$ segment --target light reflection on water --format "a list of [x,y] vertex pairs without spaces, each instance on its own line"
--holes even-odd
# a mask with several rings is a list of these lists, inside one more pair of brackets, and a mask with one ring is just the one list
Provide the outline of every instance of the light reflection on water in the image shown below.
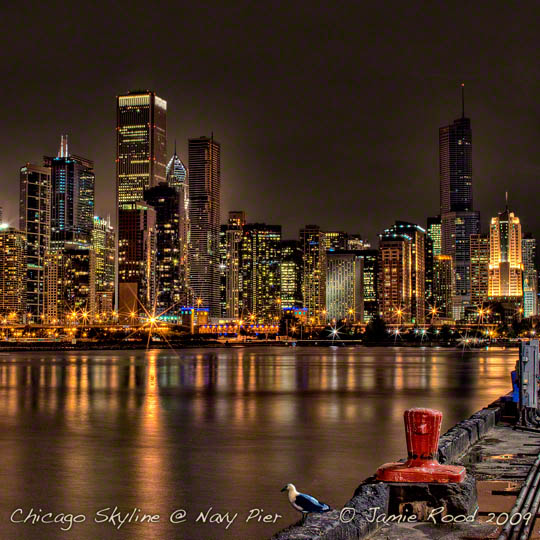
[[[443,430],[510,390],[510,374],[518,353],[499,351],[464,353],[450,350],[383,348],[374,349],[262,348],[186,350],[176,354],[170,351],[51,353],[24,353],[0,356],[0,453],[3,465],[0,469],[0,538],[58,538],[61,534],[58,525],[10,525],[9,514],[16,508],[87,514],[86,522],[61,535],[78,538],[175,538],[265,538],[297,517],[279,490],[288,481],[337,507],[347,500],[360,480],[373,473],[378,464],[404,456],[403,409],[413,406],[428,406],[444,412]],[[126,525],[118,532],[110,525],[92,524],[95,512],[101,508],[118,506],[123,513],[135,508],[162,515],[159,523]],[[212,506],[217,511],[240,514],[227,532],[224,525],[194,525],[195,516]],[[249,509],[256,507],[285,516],[276,525],[244,524]],[[167,517],[176,507],[188,510],[188,523],[171,525]]]

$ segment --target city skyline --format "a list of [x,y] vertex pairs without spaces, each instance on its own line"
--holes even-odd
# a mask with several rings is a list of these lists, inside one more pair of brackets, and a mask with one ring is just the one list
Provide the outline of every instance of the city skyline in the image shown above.
[[[4,61],[17,84],[0,90],[6,108],[0,140],[0,193],[7,220],[15,225],[18,212],[13,180],[24,162],[38,163],[43,154],[55,155],[59,134],[68,132],[73,152],[91,158],[95,163],[97,215],[114,215],[114,96],[135,88],[149,88],[168,101],[168,157],[177,139],[179,156],[186,162],[188,138],[213,132],[223,146],[221,223],[225,223],[227,211],[243,207],[251,221],[283,224],[283,238],[296,238],[298,230],[307,223],[318,223],[322,228],[362,233],[372,241],[387,226],[382,209],[396,218],[424,225],[424,216],[438,214],[437,130],[460,116],[459,84],[466,83],[466,110],[474,125],[474,207],[483,213],[482,230],[487,231],[488,217],[497,214],[506,190],[510,189],[510,202],[536,237],[540,231],[540,220],[527,196],[538,172],[535,149],[538,132],[536,93],[539,66],[531,52],[535,39],[526,7],[516,13],[503,4],[486,14],[474,9],[464,21],[461,6],[423,6],[420,18],[415,8],[372,9],[351,6],[350,21],[336,10],[318,8],[300,13],[293,9],[277,16],[258,7],[249,13],[235,12],[233,27],[229,8],[216,8],[214,16],[226,24],[201,26],[201,12],[185,5],[176,30],[182,41],[163,33],[143,51],[132,46],[151,23],[154,29],[165,14],[154,14],[146,22],[141,14],[131,14],[140,24],[120,24],[121,13],[112,8],[107,18],[119,32],[111,39],[105,31],[98,46],[66,32],[55,35],[36,25],[45,6],[38,6],[25,27],[37,38],[23,47],[22,36],[5,33],[12,56]],[[39,75],[47,64],[40,49],[47,50],[48,59],[69,48],[86,66],[83,78],[74,66],[55,73],[55,85],[44,85]],[[102,29],[102,12],[95,6],[84,14],[93,33]],[[274,34],[277,27],[285,40],[272,49],[265,45]],[[291,190],[306,203],[299,208],[294,199],[279,197],[284,190]],[[180,47],[182,51],[180,77],[170,66]],[[405,23],[411,29],[407,39],[397,38],[394,31]],[[265,30],[257,36],[249,22],[265,19]],[[106,65],[96,61],[100,55],[111,59]],[[17,21],[18,7],[10,7],[11,13]],[[203,28],[208,41],[200,45]],[[384,201],[380,197],[380,186],[385,186]],[[41,36],[46,46],[37,48]],[[74,20],[71,11],[64,20]],[[404,210],[402,200],[410,201]]]

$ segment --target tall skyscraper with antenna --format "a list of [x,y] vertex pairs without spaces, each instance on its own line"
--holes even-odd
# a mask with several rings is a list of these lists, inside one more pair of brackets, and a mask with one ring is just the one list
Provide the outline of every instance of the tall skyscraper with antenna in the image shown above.
[[470,260],[470,235],[480,233],[480,213],[473,210],[472,157],[472,137],[471,120],[465,116],[464,83],[461,87],[462,107],[461,116],[452,123],[439,129],[440,200],[441,224],[441,246],[442,254],[451,256],[455,273],[455,281],[452,306],[454,318],[461,319],[467,306],[471,301]]

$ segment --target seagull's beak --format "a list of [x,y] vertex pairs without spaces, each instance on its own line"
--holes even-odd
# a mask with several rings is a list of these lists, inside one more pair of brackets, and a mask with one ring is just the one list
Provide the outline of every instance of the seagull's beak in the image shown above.
[[287,491],[287,486],[283,487],[280,491],[282,492]]

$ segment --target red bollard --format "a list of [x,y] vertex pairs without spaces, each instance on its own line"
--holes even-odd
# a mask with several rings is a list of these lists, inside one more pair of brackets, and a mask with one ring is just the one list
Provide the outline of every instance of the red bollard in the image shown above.
[[385,482],[422,483],[460,483],[465,479],[466,469],[462,466],[440,465],[436,458],[437,454],[442,415],[440,411],[424,408],[413,408],[405,411],[404,416],[408,456],[406,463],[388,463],[381,466],[376,473],[376,479]]

